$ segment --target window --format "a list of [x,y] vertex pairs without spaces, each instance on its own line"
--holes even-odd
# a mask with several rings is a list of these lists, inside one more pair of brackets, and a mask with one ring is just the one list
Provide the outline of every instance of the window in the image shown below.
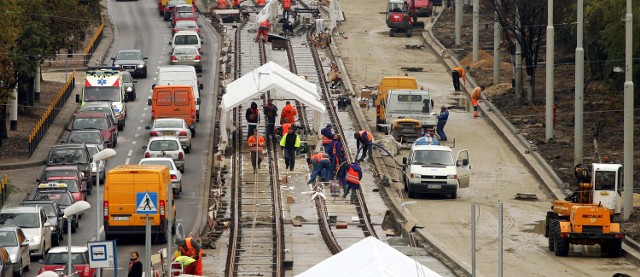
[[143,58],[141,53],[139,52],[121,52],[117,54],[116,59],[119,60],[142,60]]
[[42,179],[41,177],[41,180],[45,180],[49,178],[49,177],[66,176],[76,176],[78,175],[77,171],[69,170],[48,170],[44,172],[44,175]]
[[[46,257],[45,264],[50,265],[63,265],[67,263],[68,255],[67,253],[49,253]],[[88,260],[85,254],[86,253],[72,253],[71,256],[71,260],[72,264],[76,265],[83,264],[87,264],[87,260]]]
[[0,214],[0,225],[7,226],[14,226],[24,228],[39,228],[40,226],[39,214],[34,212],[30,212],[28,213],[4,213]]
[[121,92],[119,87],[115,86],[105,86],[101,87],[95,86],[85,87],[83,95],[85,102],[121,102]]
[[595,182],[595,190],[608,190],[612,191],[615,189],[616,173],[615,171],[596,171]]
[[422,102],[422,96],[420,95],[398,95],[398,102]]
[[414,152],[412,159],[412,164],[419,165],[439,165],[450,166],[454,165],[454,162],[450,152],[446,151],[428,150],[418,150]]
[[174,101],[175,105],[180,106],[186,106],[190,105],[189,96],[189,92],[185,91],[176,91],[174,95]]
[[198,44],[199,42],[198,37],[195,35],[180,35],[175,37],[175,45],[189,45]]
[[179,55],[193,55],[197,54],[197,52],[196,48],[190,47],[179,47],[181,48],[176,48],[174,54]]
[[174,103],[171,102],[173,101],[172,96],[172,92],[170,91],[158,91],[156,95],[157,95],[156,101],[158,106],[170,106]]
[[70,164],[79,163],[85,163],[89,161],[87,157],[82,149],[54,149],[50,152],[49,159],[49,164],[61,164],[66,163]]
[[72,132],[69,136],[67,140],[71,143],[78,143],[97,144],[102,144],[103,140],[101,134],[96,132]]
[[0,232],[0,247],[10,247],[18,245],[18,241],[15,232],[11,231],[3,231],[5,232]]
[[76,130],[89,129],[94,129],[105,130],[109,129],[109,124],[106,118],[77,118],[73,121],[72,128],[72,129]]
[[177,141],[171,140],[155,140],[150,143],[149,148],[150,151],[174,151],[179,149],[179,145]]
[[183,121],[181,120],[159,120],[161,121],[156,121],[153,127],[156,128],[183,128]]

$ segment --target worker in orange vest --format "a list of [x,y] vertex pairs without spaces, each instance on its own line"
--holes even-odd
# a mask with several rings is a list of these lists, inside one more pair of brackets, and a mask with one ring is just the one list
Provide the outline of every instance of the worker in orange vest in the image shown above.
[[481,98],[481,92],[485,90],[485,86],[481,85],[480,87],[476,87],[472,92],[470,96],[471,96],[471,100],[474,112],[473,113],[474,118],[477,117],[478,117],[478,102]]
[[250,136],[247,143],[250,148],[251,156],[251,161],[253,168],[254,172],[257,172],[263,159],[261,155],[263,148],[262,148],[266,143],[264,137],[258,134],[258,129],[254,129],[254,135]]
[[237,9],[241,8],[240,7],[240,0],[233,0],[232,3],[232,8]]
[[347,194],[351,191],[351,198],[350,203],[355,205],[356,201],[356,195],[357,191],[360,187],[360,181],[362,178],[362,172],[361,168],[357,162],[349,164],[347,169],[346,180],[347,186],[343,195],[343,198],[346,198]]
[[228,9],[229,7],[229,2],[228,4],[227,0],[218,0],[215,7],[217,9]]
[[201,276],[203,275],[202,266],[202,255],[203,253],[201,249],[200,245],[191,238],[182,239],[176,237],[175,242],[179,247],[180,252],[182,256],[187,256],[192,258],[196,260],[196,267],[194,275]]
[[356,161],[361,150],[363,150],[363,154],[360,160],[360,161],[364,161],[364,160],[367,156],[367,151],[369,152],[369,156],[372,160],[373,156],[372,153],[373,141],[373,137],[371,133],[363,130],[364,131],[355,132],[354,134],[354,138],[355,138],[357,142],[357,146]]
[[[455,91],[461,91],[460,84],[460,78],[462,78],[465,85],[466,85],[466,74],[465,68],[459,67],[457,67],[452,70],[452,78],[453,84]],[[469,70],[469,65],[468,67],[467,65],[466,70]]]
[[288,119],[285,118],[283,121],[285,123],[282,123],[282,133],[281,135],[283,136],[288,133],[288,130],[293,126],[292,123],[288,123]]
[[265,6],[265,0],[256,0],[256,6]]
[[285,117],[288,121],[288,123],[294,123],[295,121],[295,116],[297,115],[297,111],[290,103],[290,101],[286,101],[286,104],[281,113],[281,123],[284,122]]
[[291,0],[283,0],[282,4],[283,8],[283,18],[285,18],[285,20],[288,20],[289,18],[291,6]]
[[259,28],[255,41],[257,42],[260,38],[261,34],[263,36],[263,40],[264,42],[268,42],[268,32],[270,28],[270,23],[268,19],[266,19],[259,24]]
[[327,124],[326,127],[321,130],[322,140],[322,144],[326,153],[331,155],[330,148],[334,135],[332,131],[332,124]]
[[310,164],[314,166],[313,171],[307,184],[312,184],[319,175],[326,181],[331,180],[331,165],[329,157],[326,152],[318,152],[306,161]]

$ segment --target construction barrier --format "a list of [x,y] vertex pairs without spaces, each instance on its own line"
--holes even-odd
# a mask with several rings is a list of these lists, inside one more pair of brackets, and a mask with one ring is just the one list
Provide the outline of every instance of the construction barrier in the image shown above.
[[53,123],[55,119],[62,109],[75,88],[75,69],[69,77],[66,83],[57,94],[53,102],[50,104],[41,118],[36,124],[32,130],[28,138],[29,144],[29,157],[31,157],[39,144],[46,134],[49,128]]
[[103,32],[105,24],[104,17],[101,12],[100,14],[101,23],[100,25],[90,42],[84,50],[83,52],[84,58],[84,65],[87,66],[94,53],[96,48],[97,48],[101,41],[103,37]]
[[0,202],[1,200],[0,206],[4,206],[4,204],[6,201],[8,197],[8,177],[9,176],[5,175],[4,176],[0,182],[0,192],[1,196],[0,197]]

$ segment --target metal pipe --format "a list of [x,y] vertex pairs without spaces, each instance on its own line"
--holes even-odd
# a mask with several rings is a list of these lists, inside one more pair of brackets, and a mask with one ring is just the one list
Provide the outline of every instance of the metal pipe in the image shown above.
[[498,220],[499,242],[498,252],[499,252],[498,272],[498,276],[501,277],[503,276],[503,248],[504,250],[503,243],[504,240],[503,235],[503,202],[499,202],[499,206],[498,213],[499,211]]
[[73,223],[72,218],[74,216],[69,216],[71,217],[67,217],[67,247],[68,255],[67,266],[67,270],[66,274],[70,277],[73,273],[72,257],[71,244],[72,239],[71,238],[71,224]]
[[38,55],[38,61],[36,67],[36,74],[34,80],[34,100],[38,101],[40,100],[41,84],[41,67],[40,58]]
[[12,93],[13,99],[11,100],[10,111],[10,130],[15,131],[17,130],[18,116],[18,83],[16,83],[15,87],[12,91]]
[[583,162],[583,123],[584,95],[584,59],[583,36],[584,5],[583,0],[578,0],[577,5],[577,19],[576,23],[577,43],[575,53],[575,112],[574,137],[574,164],[579,164]]
[[473,35],[472,41],[473,46],[472,53],[473,58],[473,62],[477,62],[479,58],[479,25],[479,0],[473,0],[473,25],[472,29]]
[[471,203],[471,240],[472,246],[471,244],[472,264],[472,268],[471,275],[474,277],[476,276],[476,214],[475,207],[476,203],[474,202],[475,203]]
[[545,70],[546,76],[545,80],[546,84],[545,89],[546,94],[545,119],[545,141],[548,141],[553,138],[553,116],[554,94],[554,52],[555,48],[553,18],[553,0],[548,0],[548,21],[546,33],[546,51]]
[[497,8],[501,5],[500,0],[496,0],[496,11],[494,17],[494,28],[493,57],[494,61],[493,66],[493,84],[495,85],[500,83],[500,52],[501,30],[501,26],[498,21],[498,17]]
[[[101,212],[100,197],[100,192],[99,188],[100,184],[100,175],[99,164],[94,161],[93,160],[92,165],[97,169],[96,184],[96,206],[95,204],[96,212],[96,241],[100,241],[101,239],[100,225],[101,216]],[[101,277],[101,270],[97,270],[97,277]],[[117,271],[117,268],[114,270]]]
[[460,46],[461,42],[461,30],[462,26],[463,4],[462,0],[455,0],[455,44]]
[[626,0],[625,32],[625,72],[624,95],[624,167],[623,171],[624,177],[624,206],[623,219],[628,220],[633,210],[633,191],[634,145],[633,141],[634,135],[634,124],[633,120],[634,114],[634,87],[632,71],[632,60],[633,56],[632,47],[633,42],[632,35],[633,26],[632,25],[632,0]]
[[[515,62],[514,60],[515,68],[515,82],[516,98],[516,102],[518,105],[522,104],[522,99],[523,95],[522,88],[522,64],[521,66],[522,58],[522,54],[521,45],[518,39],[516,39]],[[519,38],[521,33],[520,28],[521,28],[520,23],[520,18],[518,4],[519,6],[519,1],[516,1],[516,10],[515,17],[516,25],[515,30],[516,34],[516,38]]]
[[152,276],[151,269],[151,222],[148,214],[145,217],[146,224],[145,235],[145,264],[144,268],[145,272],[145,276]]
[[173,188],[169,190],[168,209],[168,221],[166,233],[167,241],[167,255],[166,272],[167,276],[171,276],[171,265],[173,256],[172,251],[172,242],[173,244],[172,235],[172,230],[173,222],[175,219],[173,217],[173,196],[174,198]]

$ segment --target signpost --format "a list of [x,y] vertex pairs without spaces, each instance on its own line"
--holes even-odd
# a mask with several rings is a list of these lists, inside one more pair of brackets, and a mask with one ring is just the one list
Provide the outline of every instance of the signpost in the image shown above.
[[89,252],[89,260],[90,268],[96,268],[100,269],[105,268],[114,268],[114,276],[118,277],[117,276],[117,256],[116,245],[115,241],[97,241],[93,242],[88,242],[87,245]]
[[158,214],[158,197],[157,193],[153,192],[136,192],[136,214],[145,215],[146,220],[145,239],[145,276],[151,276],[151,223],[148,215],[154,215]]

